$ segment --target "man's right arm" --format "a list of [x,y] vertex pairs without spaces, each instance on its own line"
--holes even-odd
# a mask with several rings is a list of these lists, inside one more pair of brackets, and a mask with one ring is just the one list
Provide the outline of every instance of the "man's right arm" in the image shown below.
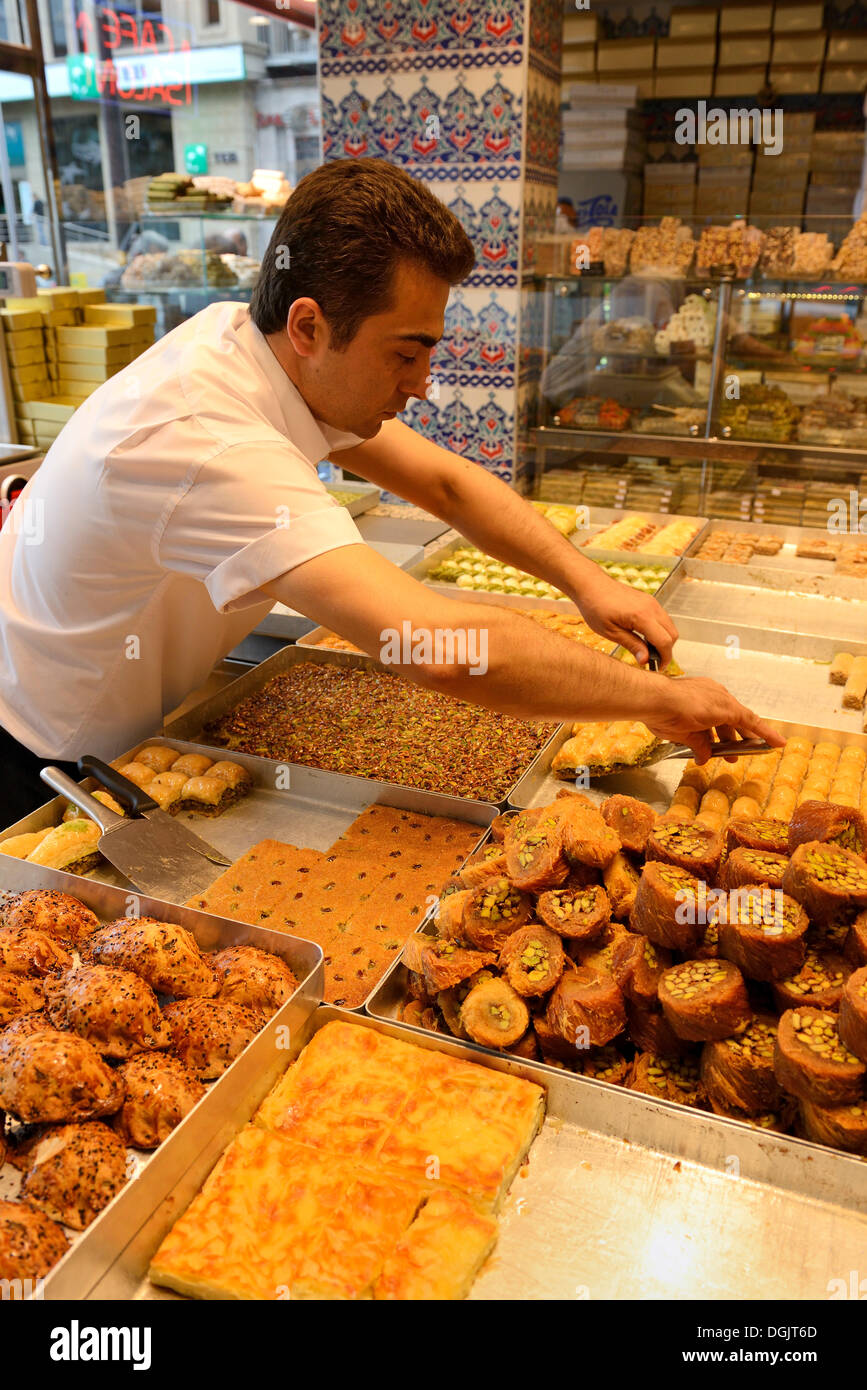
[[[364,544],[334,548],[294,568],[263,588],[266,594],[344,636],[372,656],[380,657],[391,632],[400,637],[407,622],[411,633],[429,636],[430,650],[418,661],[398,643],[402,658],[393,662],[394,670],[417,684],[516,717],[540,720],[643,720],[658,736],[689,744],[702,762],[710,755],[710,729],[727,739],[736,732],[783,742],[771,729],[715,682],[701,679],[672,680],[621,663],[552,632],[502,606],[466,603],[443,596],[424,586]],[[466,633],[465,661],[436,661],[435,632]]]

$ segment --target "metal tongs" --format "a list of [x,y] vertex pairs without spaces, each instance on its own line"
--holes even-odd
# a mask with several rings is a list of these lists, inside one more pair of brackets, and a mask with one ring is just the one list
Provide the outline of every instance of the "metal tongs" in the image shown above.
[[[713,742],[713,757],[741,757],[778,751],[763,739],[752,738],[750,739],[722,740]],[[688,746],[662,742],[654,748],[650,757],[641,765],[648,766],[670,759],[688,759],[694,757],[694,750]],[[653,672],[659,672],[662,666],[661,655],[658,649],[645,638],[644,641],[648,651],[647,669]]]

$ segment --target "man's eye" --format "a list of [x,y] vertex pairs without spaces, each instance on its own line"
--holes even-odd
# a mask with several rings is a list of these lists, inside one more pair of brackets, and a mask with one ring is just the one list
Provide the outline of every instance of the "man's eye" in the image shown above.
[[415,355],[408,356],[398,352],[398,356],[405,362],[410,364],[415,362]]

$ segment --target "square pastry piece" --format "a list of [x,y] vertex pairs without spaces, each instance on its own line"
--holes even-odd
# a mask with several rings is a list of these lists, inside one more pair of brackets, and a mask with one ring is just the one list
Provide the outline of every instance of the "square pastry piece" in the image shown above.
[[351,1161],[322,1161],[321,1155],[251,1125],[241,1132],[225,1152],[200,1193],[163,1242],[152,1263],[149,1277],[156,1283],[195,1297],[214,1299],[277,1300],[283,1298],[358,1298],[370,1290],[386,1259],[410,1224],[421,1200],[414,1186],[393,1178],[361,1174]]
[[412,1182],[429,1192],[440,1185],[462,1192],[483,1210],[497,1210],[541,1123],[545,1109],[542,1088],[518,1078],[390,1038],[366,1027],[333,1022],[318,1031],[296,1062],[266,1098],[255,1118],[256,1123],[327,1154],[356,1154],[359,1160]]
[[260,1108],[254,1120],[230,1145],[202,1190],[157,1251],[150,1270],[152,1281],[196,1297],[260,1299],[449,1299],[464,1297],[497,1238],[494,1215],[544,1116],[544,1091],[534,1084],[412,1044],[400,1042],[361,1025],[332,1022],[321,1028]]

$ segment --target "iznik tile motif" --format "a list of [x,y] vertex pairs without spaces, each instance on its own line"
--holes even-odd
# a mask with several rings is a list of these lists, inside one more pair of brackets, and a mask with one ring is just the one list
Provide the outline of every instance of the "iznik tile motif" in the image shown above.
[[562,14],[561,0],[319,0],[318,15],[324,159],[380,157],[399,164],[427,184],[457,216],[474,245],[477,266],[465,283],[453,290],[446,310],[444,335],[433,356],[426,400],[413,400],[403,417],[422,435],[477,462],[509,482],[516,476],[516,425],[531,420],[540,346],[518,348],[526,326],[535,340],[542,330],[532,321],[538,297],[520,291],[522,269],[532,265],[531,237],[552,229],[556,201]]

